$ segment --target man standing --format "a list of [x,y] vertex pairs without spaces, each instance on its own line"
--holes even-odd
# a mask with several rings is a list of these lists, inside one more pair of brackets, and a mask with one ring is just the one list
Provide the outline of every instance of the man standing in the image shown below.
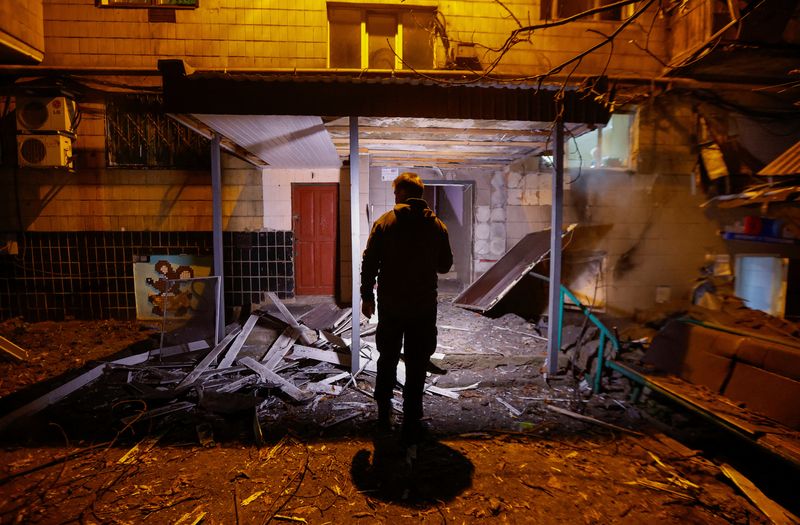
[[362,313],[369,318],[375,313],[374,285],[377,277],[379,316],[376,337],[377,348],[379,352],[375,397],[378,408],[378,424],[381,429],[391,429],[391,401],[396,380],[396,370],[403,345],[406,376],[403,391],[403,421],[401,439],[405,446],[414,445],[420,439],[423,389],[429,360],[436,348],[437,274],[449,272],[453,259],[446,226],[435,215],[422,198],[425,185],[415,173],[402,173],[392,182],[396,205],[392,210],[382,215],[374,224],[363,256],[361,278]]

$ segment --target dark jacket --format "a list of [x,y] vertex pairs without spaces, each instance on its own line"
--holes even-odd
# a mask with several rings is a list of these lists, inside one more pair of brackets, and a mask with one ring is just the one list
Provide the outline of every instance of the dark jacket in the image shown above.
[[374,301],[373,288],[377,277],[378,289],[378,310],[393,314],[408,314],[421,309],[435,306],[437,299],[437,273],[445,273],[450,270],[453,260],[447,229],[443,222],[439,220],[423,199],[411,198],[381,216],[373,226],[363,256],[361,271],[361,296],[364,301]]

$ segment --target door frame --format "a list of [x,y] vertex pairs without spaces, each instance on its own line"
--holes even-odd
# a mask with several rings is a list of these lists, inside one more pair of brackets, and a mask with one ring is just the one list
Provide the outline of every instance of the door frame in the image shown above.
[[297,219],[295,212],[295,189],[301,187],[312,187],[331,186],[335,188],[335,197],[336,209],[335,219],[334,258],[334,271],[333,298],[339,297],[341,282],[341,256],[340,252],[341,220],[341,207],[340,182],[328,181],[330,182],[291,182],[290,189],[290,209],[291,227],[294,238],[292,249],[295,278],[295,296],[300,295],[316,295],[314,294],[302,294],[298,293],[298,260],[297,253],[298,243],[296,223]]

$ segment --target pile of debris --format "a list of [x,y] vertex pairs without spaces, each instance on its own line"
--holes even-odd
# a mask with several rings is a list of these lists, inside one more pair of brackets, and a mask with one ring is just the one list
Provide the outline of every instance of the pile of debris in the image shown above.
[[[340,309],[332,304],[321,304],[296,318],[277,296],[270,293],[269,298],[276,309],[254,311],[243,325],[229,325],[224,338],[212,348],[204,341],[154,350],[103,364],[85,373],[44,396],[0,418],[0,430],[19,417],[28,416],[91,384],[96,388],[98,384],[112,385],[111,390],[100,393],[84,391],[83,398],[102,401],[91,412],[102,415],[104,407],[114,406],[111,417],[125,427],[147,421],[149,425],[170,414],[191,412],[197,415],[217,415],[251,413],[256,440],[261,438],[261,422],[281,399],[289,403],[311,403],[313,408],[323,397],[340,395],[348,387],[370,397],[376,371],[378,353],[373,343],[361,340],[359,371],[352,374],[350,341],[342,337],[353,325],[351,309]],[[326,427],[364,414],[371,403],[361,403],[357,410],[325,422]],[[461,388],[441,388],[429,383],[426,392],[458,399]],[[402,361],[398,367],[398,383],[404,384],[405,372]],[[444,354],[435,354],[433,358],[444,359]],[[74,405],[87,405],[78,399]]]

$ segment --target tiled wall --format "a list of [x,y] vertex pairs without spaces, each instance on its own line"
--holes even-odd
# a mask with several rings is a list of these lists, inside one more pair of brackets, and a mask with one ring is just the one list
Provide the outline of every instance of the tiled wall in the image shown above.
[[[68,317],[98,319],[106,318],[131,319],[136,318],[133,272],[133,261],[152,254],[180,255],[212,255],[212,236],[210,232],[128,232],[28,232],[19,241],[19,254],[0,256],[0,319],[22,316],[28,321],[59,320]],[[223,237],[226,308],[230,311],[232,307],[259,301],[261,292],[274,291],[282,299],[294,295],[293,236],[291,232],[272,231],[268,232],[224,232]]]
[[223,233],[225,286],[226,303],[228,307],[258,302],[262,292],[273,291],[281,298],[294,296],[293,233],[289,231],[270,231],[268,232],[231,232]]

